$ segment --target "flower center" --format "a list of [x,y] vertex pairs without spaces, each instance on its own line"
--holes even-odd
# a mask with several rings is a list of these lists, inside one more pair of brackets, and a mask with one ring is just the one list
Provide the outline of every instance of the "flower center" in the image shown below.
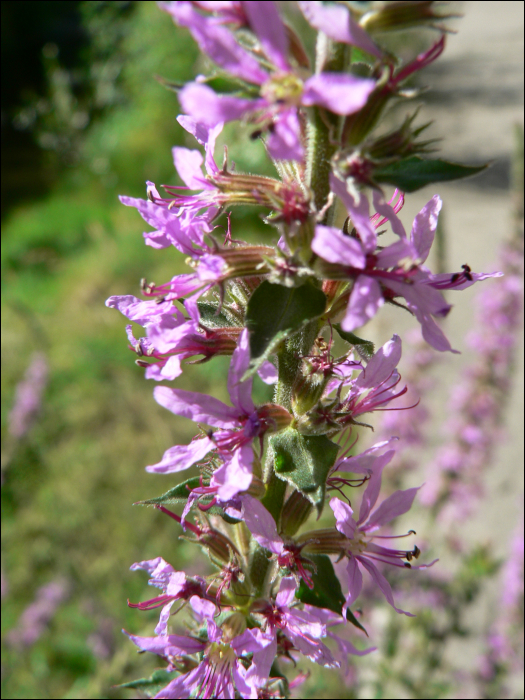
[[346,545],[346,549],[354,555],[358,555],[362,554],[366,551],[368,543],[363,534],[356,529],[353,539],[347,540]]
[[271,76],[271,79],[264,84],[261,89],[261,94],[264,99],[273,104],[286,104],[291,106],[300,104],[303,91],[303,82],[296,76],[292,73],[284,73]]

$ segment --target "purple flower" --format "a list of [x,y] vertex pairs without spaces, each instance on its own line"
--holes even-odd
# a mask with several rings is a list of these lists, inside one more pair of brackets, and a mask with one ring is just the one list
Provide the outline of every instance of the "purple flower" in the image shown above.
[[45,585],[38,589],[35,599],[23,612],[16,627],[9,632],[7,636],[8,643],[16,647],[28,647],[34,644],[45,631],[60,605],[70,596],[70,585],[66,580],[59,578]]
[[209,601],[193,598],[190,602],[196,616],[206,622],[206,639],[176,635],[163,635],[156,637],[139,637],[125,633],[139,648],[168,658],[193,656],[198,653],[201,659],[197,664],[188,658],[188,664],[193,669],[173,680],[154,697],[159,698],[187,698],[191,697],[214,698],[234,698],[237,691],[243,698],[253,697],[251,686],[244,681],[245,669],[240,659],[247,654],[253,654],[255,664],[257,654],[271,644],[272,640],[258,629],[245,629],[241,634],[235,633],[240,625],[237,620],[239,614],[235,613],[218,627],[214,619],[217,611],[215,605]]
[[396,368],[401,356],[401,339],[396,335],[375,353],[364,368],[361,364],[350,365],[349,369],[363,369],[355,379],[350,373],[342,377],[334,376],[328,382],[320,402],[312,409],[297,419],[299,428],[306,432],[314,432],[327,428],[336,431],[356,423],[356,418],[368,412],[389,410],[385,405],[405,394],[408,388],[398,389],[401,377]]
[[[187,187],[181,189],[200,190],[197,195],[179,195],[174,199],[166,199],[161,197],[153,183],[147,182],[147,200],[121,196],[120,200],[123,204],[137,208],[143,219],[155,229],[155,231],[143,233],[146,244],[158,249],[173,245],[182,253],[195,257],[205,246],[203,240],[205,234],[211,232],[210,223],[219,210],[216,208],[218,192],[209,179],[218,173],[218,168],[213,158],[216,140],[222,129],[222,124],[217,124],[211,129],[187,117],[179,116],[178,121],[205,149],[205,159],[199,151],[180,147],[173,148],[173,157],[176,170]],[[182,188],[166,187],[171,192]],[[202,173],[203,161],[207,176]]]
[[248,367],[250,360],[248,333],[246,329],[240,334],[238,346],[232,356],[228,379],[228,389],[233,406],[229,406],[210,396],[161,386],[155,388],[154,395],[157,402],[175,414],[205,423],[219,429],[205,437],[195,440],[187,446],[176,446],[169,449],[158,464],[147,467],[147,471],[169,473],[186,469],[201,459],[215,448],[224,459],[223,482],[218,494],[226,500],[249,487],[252,479],[253,450],[252,445],[255,438],[262,440],[264,433],[268,430],[280,429],[287,426],[292,418],[282,407],[269,405],[256,408],[251,398],[252,380],[241,380]]
[[165,2],[160,6],[171,14],[175,22],[188,28],[204,53],[208,54],[213,61],[236,77],[259,88],[259,97],[254,99],[236,97],[231,95],[217,95],[210,87],[198,82],[187,84],[179,94],[183,109],[198,122],[212,126],[224,122],[240,119],[246,119],[256,124],[259,132],[269,132],[267,147],[272,158],[301,160],[304,154],[297,108],[318,105],[338,114],[350,114],[363,107],[375,86],[375,81],[339,73],[318,73],[304,80],[291,66],[288,60],[288,41],[283,23],[273,2],[251,2],[242,4],[250,27],[256,35],[266,58],[272,67],[268,70],[262,68],[260,62],[240,45],[229,30],[210,17],[199,14],[189,2]]
[[[418,489],[414,488],[403,491],[397,491],[385,500],[375,511],[371,512],[377,500],[380,491],[382,470],[392,458],[394,451],[389,451],[381,457],[377,457],[371,471],[371,475],[362,498],[358,519],[354,521],[352,507],[337,498],[331,498],[330,505],[336,518],[336,527],[345,537],[344,549],[348,559],[347,570],[349,591],[342,614],[358,597],[362,587],[362,576],[360,567],[364,568],[371,576],[382,592],[389,603],[397,612],[412,616],[411,614],[399,609],[395,605],[390,585],[373,562],[376,561],[398,567],[412,568],[410,562],[421,554],[417,546],[412,550],[394,550],[375,543],[376,539],[392,539],[405,536],[383,536],[371,534],[382,526],[410,509]],[[347,460],[345,468],[358,473],[370,469],[370,459],[358,457]],[[413,568],[426,568],[436,562],[426,565],[420,565]]]
[[29,430],[41,406],[42,395],[47,382],[48,372],[48,366],[44,353],[36,352],[32,357],[23,379],[16,387],[14,404],[9,415],[9,433],[16,439],[23,437]]
[[170,302],[158,303],[152,300],[143,301],[131,295],[110,297],[106,302],[106,306],[117,309],[130,320],[146,327],[147,337],[135,338],[131,325],[126,326],[129,346],[140,358],[136,363],[146,368],[145,378],[159,380],[173,380],[182,373],[181,361],[200,354],[204,361],[216,355],[231,355],[237,345],[237,340],[242,329],[238,327],[207,329],[200,321],[197,305],[190,300],[184,302],[189,314],[189,319]]
[[[350,193],[344,183],[331,174],[331,190],[343,200],[356,230],[356,236],[347,236],[334,227],[318,226],[312,245],[312,251],[333,265],[344,267],[344,271],[337,267],[333,270],[322,269],[328,278],[339,279],[345,277],[353,281],[345,316],[341,324],[344,330],[351,331],[363,325],[373,317],[385,301],[392,301],[400,297],[404,298],[408,308],[420,322],[424,339],[437,350],[455,352],[434,319],[446,316],[452,307],[444,301],[440,289],[464,289],[483,279],[499,276],[503,273],[472,273],[468,265],[463,265],[463,272],[450,275],[432,275],[422,263],[426,260],[433,242],[439,213],[442,203],[436,194],[416,216],[409,240],[395,209],[384,201],[378,191],[374,191],[373,196],[375,209],[382,218],[379,222],[372,222],[369,216],[369,205],[364,194]],[[375,229],[388,220],[399,239],[383,249],[377,249],[377,237]]]
[[297,3],[308,22],[316,29],[322,32],[337,42],[349,44],[359,48],[377,58],[382,58],[383,52],[374,43],[365,31],[352,17],[350,12],[344,7],[335,4],[327,5],[321,2],[302,0]]
[[149,585],[155,586],[163,590],[163,595],[137,604],[128,603],[129,607],[138,608],[142,610],[150,610],[162,606],[159,622],[154,630],[157,635],[166,635],[167,627],[171,608],[176,600],[188,600],[195,596],[199,598],[206,598],[206,592],[205,581],[201,578],[189,579],[184,572],[175,570],[161,556],[154,559],[135,563],[130,567],[131,571],[142,569],[150,573]]
[[292,649],[297,650],[312,661],[329,668],[338,667],[339,665],[326,645],[319,640],[326,635],[326,627],[315,613],[315,609],[308,606],[311,610],[301,610],[294,606],[297,583],[294,578],[289,576],[281,579],[279,591],[274,602],[264,601],[252,608],[253,612],[263,616],[265,623],[265,631],[277,642],[279,632],[285,635],[293,645]]

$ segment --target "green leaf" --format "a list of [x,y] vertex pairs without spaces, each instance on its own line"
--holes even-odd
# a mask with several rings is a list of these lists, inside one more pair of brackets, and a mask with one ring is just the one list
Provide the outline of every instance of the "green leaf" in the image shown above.
[[455,180],[475,175],[485,169],[489,165],[475,166],[470,166],[454,163],[439,159],[423,159],[417,156],[412,156],[375,170],[373,176],[375,181],[379,183],[388,183],[396,186],[404,192],[413,192],[433,183]]
[[201,321],[208,327],[229,327],[238,325],[238,321],[232,322],[231,314],[228,314],[226,307],[223,306],[222,310],[217,314],[220,305],[207,302],[197,302],[197,304]]
[[178,671],[170,672],[160,669],[155,671],[154,671],[150,678],[144,678],[122,684],[116,687],[138,689],[147,696],[145,697],[153,698],[172,680],[176,678],[180,675]]
[[170,503],[186,503],[191,490],[200,486],[200,477],[193,477],[179,484],[162,495],[158,497],[142,501],[135,503],[138,505],[152,505]]
[[309,436],[303,435],[293,428],[289,428],[269,438],[270,444],[273,451],[275,472],[277,477],[289,483],[301,492],[312,504],[317,510],[320,516],[324,504],[326,481],[329,471],[336,459],[340,447],[324,436]]
[[265,279],[252,294],[248,304],[246,318],[246,324],[250,334],[250,350],[252,361],[243,379],[247,378],[255,372],[265,359],[276,352],[279,345],[292,334],[298,331],[310,321],[322,315],[326,307],[326,296],[321,290],[308,283],[292,288],[270,283]]
[[[307,557],[313,561],[317,568],[317,572],[312,574],[314,589],[309,589],[302,579],[296,595],[302,602],[311,605],[322,608],[326,608],[338,614],[342,614],[342,608],[345,601],[340,582],[334,570],[333,565],[330,559],[327,555],[319,554],[308,554]],[[349,608],[347,611],[347,618],[352,624],[360,629],[368,636],[368,634],[366,630],[355,617]]]
[[340,337],[349,343],[355,346],[360,356],[367,360],[371,358],[375,351],[374,345],[372,341],[362,339],[350,332],[343,331],[340,324],[333,324]]

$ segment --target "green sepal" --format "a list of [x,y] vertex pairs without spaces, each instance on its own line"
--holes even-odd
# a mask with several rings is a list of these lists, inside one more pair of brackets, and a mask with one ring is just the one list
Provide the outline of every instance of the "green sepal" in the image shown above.
[[270,443],[274,458],[274,470],[277,477],[282,480],[286,481],[301,492],[317,510],[319,516],[322,511],[325,497],[326,481],[329,471],[335,462],[340,447],[324,436],[309,436],[303,435],[293,428],[288,428],[270,438]]
[[264,361],[271,355],[275,353],[282,342],[293,334],[297,332],[311,321],[324,313],[326,306],[326,296],[321,290],[306,282],[300,286],[291,288],[269,282],[265,280],[257,288],[252,295],[247,306],[246,325],[250,334],[250,348],[251,360],[249,368],[243,377],[242,381],[253,375]]
[[378,183],[386,183],[394,185],[406,193],[414,192],[430,184],[455,180],[473,176],[487,168],[488,164],[477,166],[469,166],[438,159],[423,159],[417,156],[412,156],[386,166],[381,167],[373,171],[373,179]]
[[369,360],[375,352],[374,343],[371,341],[360,338],[353,333],[342,330],[341,325],[339,324],[332,324],[342,339],[355,346],[358,353],[364,359]]
[[118,685],[119,688],[127,688],[140,690],[146,697],[151,698],[155,697],[165,686],[181,674],[177,671],[168,672],[168,671],[162,669],[158,669],[153,672],[150,678],[144,678]]
[[[322,608],[326,608],[338,614],[342,615],[342,610],[345,600],[341,587],[340,581],[335,573],[332,562],[328,556],[323,554],[308,554],[307,557],[313,561],[317,568],[317,572],[312,574],[312,578],[314,585],[313,589],[309,588],[302,579],[295,596],[304,603]],[[361,630],[368,636],[367,631],[355,617],[349,608],[346,615],[348,621]]]
[[200,486],[200,477],[193,477],[179,484],[162,495],[158,497],[141,501],[135,503],[135,505],[149,505],[181,503],[185,503],[187,500],[191,490]]

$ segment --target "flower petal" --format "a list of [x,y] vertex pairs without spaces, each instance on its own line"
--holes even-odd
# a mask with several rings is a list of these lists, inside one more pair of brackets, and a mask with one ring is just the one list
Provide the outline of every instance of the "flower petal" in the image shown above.
[[228,376],[227,384],[230,397],[233,405],[237,408],[239,412],[249,415],[255,410],[253,402],[251,397],[253,380],[251,378],[244,381],[240,381],[249,366],[250,360],[250,354],[248,330],[244,329],[239,337],[237,347],[232,356]]
[[297,586],[296,582],[292,576],[286,576],[281,579],[280,587],[276,597],[276,605],[279,607],[288,607],[292,604]]
[[259,544],[274,553],[280,553],[282,549],[283,543],[282,539],[278,534],[275,522],[272,516],[259,500],[247,495],[242,497],[242,513],[244,521],[252,534]]
[[395,333],[391,340],[389,341],[375,353],[357,379],[355,384],[355,388],[362,389],[370,389],[382,385],[385,381],[389,379],[399,363],[401,358],[402,346],[400,337]]
[[342,115],[350,114],[362,108],[366,103],[375,86],[375,81],[341,73],[321,73],[312,76],[305,83],[301,101],[304,106],[319,105],[337,114]]
[[245,99],[224,95],[217,95],[209,86],[194,82],[186,85],[179,93],[179,100],[185,112],[199,122],[211,127],[215,126],[220,122],[227,122],[240,119],[243,115],[266,105],[266,101]]
[[357,558],[361,564],[365,567],[381,590],[387,601],[398,613],[406,615],[410,617],[415,617],[412,613],[407,612],[397,608],[394,602],[391,586],[383,575],[379,571],[376,566],[362,556],[358,556]]
[[361,591],[363,581],[361,572],[358,565],[357,559],[352,554],[349,558],[346,570],[348,577],[348,585],[349,591],[342,609],[343,616],[346,620],[346,611],[355,601],[358,597]]
[[349,9],[334,4],[326,5],[321,2],[304,0],[297,3],[308,22],[316,29],[338,42],[353,45],[378,58],[382,57],[383,53],[370,37],[351,16]]
[[275,384],[278,379],[278,375],[277,368],[269,361],[264,361],[257,371],[258,375],[263,382],[267,384]]
[[284,26],[274,2],[266,0],[262,1],[243,2],[243,7],[249,22],[251,28],[259,39],[262,48],[267,57],[271,60],[276,67],[282,71],[289,72],[290,68],[287,58],[288,42]]
[[355,282],[350,297],[345,317],[341,323],[343,330],[348,331],[352,331],[367,323],[370,319],[374,317],[378,310],[384,303],[384,298],[380,286],[377,281],[372,278],[365,275],[360,275]]
[[301,142],[300,136],[301,130],[296,108],[280,111],[275,120],[273,131],[270,132],[266,143],[268,151],[272,158],[284,160],[302,160],[304,157],[304,149]]
[[238,418],[238,410],[208,395],[178,389],[174,389],[164,386],[159,386],[154,388],[154,398],[159,404],[173,413],[190,419],[196,422],[202,422],[212,426],[226,429],[240,426]]
[[206,437],[194,440],[188,445],[179,445],[169,448],[164,454],[162,459],[159,463],[152,465],[146,467],[146,471],[154,473],[171,473],[185,470],[205,457],[215,446],[213,442]]
[[175,167],[179,175],[189,190],[202,190],[207,185],[202,172],[202,165],[204,161],[202,154],[198,151],[180,147],[173,147],[172,152]]
[[218,495],[221,501],[228,501],[241,492],[247,490],[250,486],[252,478],[253,450],[250,443],[237,449],[230,460],[216,470],[213,474],[210,486],[218,486]]
[[364,529],[368,532],[372,531],[389,522],[395,518],[409,511],[416,495],[420,487],[416,487],[406,490],[399,490],[394,493],[385,500],[381,504],[372,514]]
[[318,225],[315,229],[315,234],[311,246],[312,250],[325,260],[332,263],[343,265],[348,265],[362,270],[366,265],[366,257],[360,242],[354,238],[343,234],[340,230],[333,227]]
[[163,302],[159,305],[153,300],[149,300],[145,301],[137,298],[132,295],[123,295],[109,297],[105,303],[108,308],[116,308],[125,316],[130,320],[135,322],[145,327],[158,322],[164,317],[171,316],[177,321],[183,318],[181,312],[174,308],[172,302]]
[[[357,522],[359,526],[366,521],[372,508],[373,508],[378,498],[381,486],[382,474],[383,469],[390,463],[395,454],[395,450],[390,450],[383,455],[376,458],[372,470],[371,476],[367,483],[367,486],[363,494],[360,506],[359,518]],[[360,527],[361,530],[365,529],[368,530],[368,523],[366,528]]]
[[427,258],[434,240],[434,236],[438,223],[438,216],[442,206],[442,201],[438,195],[434,195],[431,199],[416,216],[413,223],[411,234],[411,241],[418,253],[420,262],[424,262]]
[[239,45],[230,31],[226,28],[216,23],[215,19],[203,16],[194,10],[191,2],[172,2],[170,3],[161,3],[161,8],[171,14],[175,22],[181,26],[187,27],[202,51],[208,55],[211,59],[229,73],[252,83],[261,84],[267,79],[267,74],[261,69],[257,60]]
[[331,173],[330,176],[330,185],[332,192],[340,198],[345,206],[360,237],[366,252],[374,252],[377,245],[377,235],[374,227],[370,220],[369,211],[369,203],[365,194],[356,190],[352,193],[348,191],[346,184]]
[[356,528],[356,522],[352,519],[353,510],[350,506],[342,501],[338,498],[335,497],[330,500],[329,504],[333,512],[336,519],[336,529],[343,534],[349,539],[353,539]]
[[373,192],[373,201],[375,210],[390,222],[393,231],[401,238],[406,239],[406,233],[402,223],[391,205],[384,201],[382,195],[379,191],[375,190]]
[[194,638],[177,635],[171,635],[151,637],[143,637],[131,635],[124,630],[123,631],[136,646],[143,650],[163,656],[198,653],[204,649],[205,643]]

